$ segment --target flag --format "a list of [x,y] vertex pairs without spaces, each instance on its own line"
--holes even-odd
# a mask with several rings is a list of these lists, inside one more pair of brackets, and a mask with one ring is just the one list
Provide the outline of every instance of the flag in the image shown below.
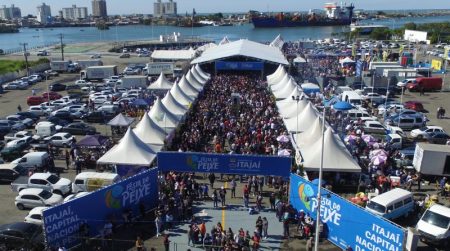
[[449,54],[448,56],[449,52],[449,48],[447,46],[445,47],[444,48],[444,59],[447,60],[449,59]]
[[404,50],[404,45],[401,45],[399,49],[399,54],[401,57]]
[[356,53],[357,55],[356,50],[356,46],[354,43],[352,46],[352,56],[355,57],[356,57]]

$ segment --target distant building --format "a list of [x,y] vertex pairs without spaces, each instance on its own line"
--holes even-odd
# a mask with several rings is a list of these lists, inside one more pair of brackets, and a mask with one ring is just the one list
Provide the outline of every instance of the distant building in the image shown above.
[[67,20],[71,20],[86,19],[88,16],[88,12],[87,7],[77,7],[76,5],[72,5],[72,7],[68,8],[63,8],[62,11],[62,17]]
[[38,6],[37,9],[37,20],[42,24],[47,24],[51,18],[51,10],[50,6],[45,4],[46,3],[42,3],[42,5]]
[[0,9],[0,19],[7,20],[16,19],[21,18],[21,12],[20,8],[16,7],[13,5],[10,6],[12,7],[6,7],[4,4]]
[[107,8],[106,1],[104,0],[92,0],[92,12],[94,17],[107,17]]
[[170,0],[167,2],[163,2],[160,0],[156,0],[158,1],[154,3],[154,17],[171,16],[176,16],[177,14],[177,3],[172,0]]

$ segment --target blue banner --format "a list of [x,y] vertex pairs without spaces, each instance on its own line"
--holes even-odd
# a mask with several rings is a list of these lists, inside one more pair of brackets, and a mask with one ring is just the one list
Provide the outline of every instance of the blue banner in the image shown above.
[[222,61],[217,61],[215,62],[216,70],[243,70],[258,71],[263,70],[264,66],[264,62],[240,62]]
[[80,227],[85,223],[88,227],[90,237],[98,236],[101,232],[106,222],[113,219],[119,224],[123,218],[122,215],[125,210],[132,210],[132,216],[140,215],[139,208],[140,203],[144,204],[146,209],[152,209],[157,207],[158,197],[157,168],[154,168],[124,180],[120,182],[101,189],[84,196],[74,199],[57,206],[48,209],[43,212],[44,230],[45,238],[47,246],[53,248],[64,247],[68,249],[80,244]]
[[209,172],[229,174],[267,175],[272,175],[276,176],[289,177],[291,166],[291,158],[287,157],[252,155],[224,154],[196,153],[192,152],[158,152],[157,156],[158,164],[158,168],[162,171],[193,172]]
[[[375,250],[403,251],[405,230],[398,226],[383,218],[370,213],[364,209],[325,189],[321,189],[321,200],[320,213],[327,239],[339,247],[345,250],[350,246],[354,251]],[[291,174],[290,183],[290,203],[298,210],[303,210],[316,220],[317,200],[317,185],[306,180],[295,174]]]

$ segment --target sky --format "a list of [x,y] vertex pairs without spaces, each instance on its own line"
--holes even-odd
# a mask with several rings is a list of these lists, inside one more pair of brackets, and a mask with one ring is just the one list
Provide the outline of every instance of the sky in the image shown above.
[[[238,12],[247,12],[248,10],[269,11],[305,11],[316,8],[322,8],[325,2],[341,2],[336,0],[254,0],[175,0],[178,5],[178,13],[183,15],[186,11],[191,12],[194,7],[197,13]],[[356,9],[381,9],[385,10],[392,9],[450,9],[450,0],[352,0],[347,0],[347,3],[354,2]],[[92,14],[92,7],[91,0],[0,0],[0,5],[9,5],[14,4],[22,10],[22,15],[32,14],[36,15],[36,7],[43,2],[51,6],[52,15],[57,15],[58,11],[65,7],[70,7],[73,3],[80,7],[88,7],[88,13]],[[153,14],[153,4],[154,0],[107,0],[108,14]]]

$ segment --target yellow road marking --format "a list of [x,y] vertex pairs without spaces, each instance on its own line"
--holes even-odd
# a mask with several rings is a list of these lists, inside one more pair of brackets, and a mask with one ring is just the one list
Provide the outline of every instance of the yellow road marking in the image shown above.
[[[226,207],[222,207],[222,228],[225,229],[226,229],[225,226],[225,211]],[[224,187],[226,190],[227,188],[227,182],[225,182]]]

